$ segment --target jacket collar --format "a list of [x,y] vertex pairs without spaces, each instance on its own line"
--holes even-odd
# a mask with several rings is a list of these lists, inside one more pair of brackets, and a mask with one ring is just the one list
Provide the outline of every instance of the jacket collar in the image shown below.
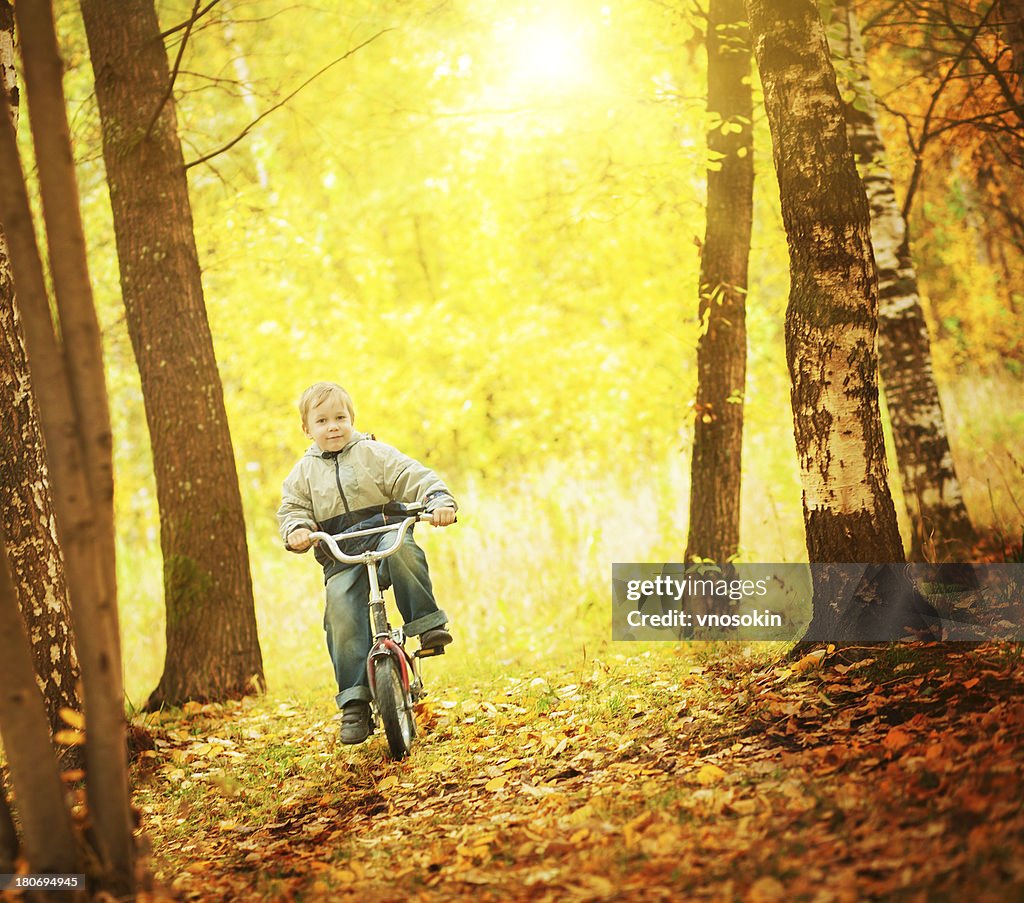
[[359,442],[367,438],[365,434],[354,432],[350,441],[341,449],[337,451],[323,451],[314,442],[307,450],[305,455],[331,460],[336,458],[347,451]]

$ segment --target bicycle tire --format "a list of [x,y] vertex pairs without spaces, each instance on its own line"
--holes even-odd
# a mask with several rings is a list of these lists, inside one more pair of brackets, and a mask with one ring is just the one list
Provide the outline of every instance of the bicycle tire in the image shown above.
[[407,704],[398,666],[392,657],[380,657],[373,662],[377,708],[382,721],[392,759],[403,759],[409,754],[415,734],[415,722],[413,713]]

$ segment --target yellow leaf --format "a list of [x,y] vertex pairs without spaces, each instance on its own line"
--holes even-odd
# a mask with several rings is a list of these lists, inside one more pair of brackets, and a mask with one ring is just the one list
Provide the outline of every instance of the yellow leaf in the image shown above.
[[705,764],[698,772],[696,778],[699,783],[706,784],[716,783],[726,776],[726,772],[718,766],[713,764]]
[[81,731],[85,729],[85,719],[83,714],[67,707],[63,707],[59,709],[59,716],[71,727]]
[[756,881],[750,888],[746,896],[746,903],[775,903],[785,898],[785,888],[777,879],[771,876],[764,876]]
[[383,790],[392,788],[397,786],[399,782],[397,777],[394,775],[389,775],[382,779],[377,785],[377,790]]
[[817,650],[806,655],[793,665],[793,670],[800,673],[820,666],[826,655],[826,650]]
[[79,746],[85,744],[85,734],[75,730],[60,730],[54,735],[54,739],[57,743],[69,746]]
[[501,775],[492,779],[486,783],[484,789],[492,792],[500,789],[506,785],[508,779],[506,775]]

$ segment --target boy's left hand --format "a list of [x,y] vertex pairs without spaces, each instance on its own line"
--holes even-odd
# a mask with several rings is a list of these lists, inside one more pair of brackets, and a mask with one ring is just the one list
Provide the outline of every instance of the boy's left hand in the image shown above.
[[436,527],[442,527],[450,525],[454,523],[456,519],[456,512],[454,508],[448,507],[438,507],[431,512],[431,524]]

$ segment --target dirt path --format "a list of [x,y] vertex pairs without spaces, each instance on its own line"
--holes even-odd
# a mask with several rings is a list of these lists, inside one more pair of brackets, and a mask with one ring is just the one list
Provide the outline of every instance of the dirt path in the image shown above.
[[381,736],[354,750],[337,745],[335,722],[309,723],[305,712],[255,701],[233,708],[201,707],[162,725],[157,746],[136,763],[136,788],[161,881],[186,899],[571,901],[628,900],[858,901],[863,900],[1006,900],[1024,897],[1024,817],[1021,813],[1024,701],[1019,650],[923,648],[873,654],[855,651],[783,668],[733,657],[698,666],[674,653],[594,666],[591,673],[559,684],[535,677],[435,700],[423,714],[427,730],[406,763],[387,762]]

